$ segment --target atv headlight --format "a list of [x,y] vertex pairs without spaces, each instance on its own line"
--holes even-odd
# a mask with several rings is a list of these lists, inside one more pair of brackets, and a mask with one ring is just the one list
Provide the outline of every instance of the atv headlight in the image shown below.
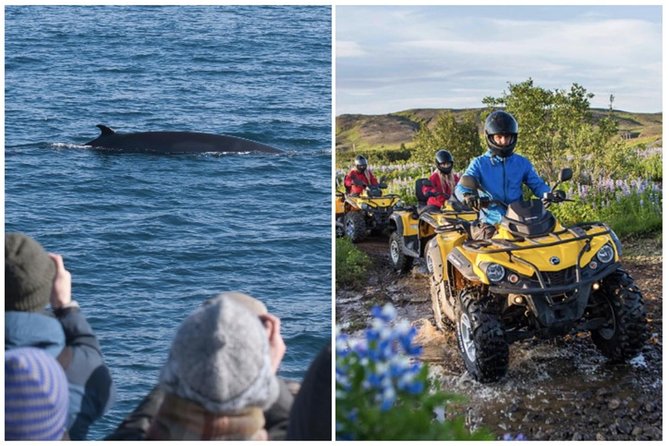
[[505,271],[504,267],[496,263],[492,263],[487,266],[486,270],[486,274],[488,278],[491,282],[498,282],[503,279],[505,275]]
[[613,260],[614,256],[614,251],[610,244],[606,244],[598,251],[596,255],[598,260],[603,263],[608,263]]

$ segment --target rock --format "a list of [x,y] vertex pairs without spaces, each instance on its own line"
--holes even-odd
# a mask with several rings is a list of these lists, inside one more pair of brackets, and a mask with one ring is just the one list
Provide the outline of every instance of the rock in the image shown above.
[[619,420],[617,423],[617,431],[623,434],[629,434],[631,433],[633,428],[632,427],[630,423],[623,419],[624,420]]
[[650,413],[655,411],[656,407],[656,405],[655,404],[651,402],[647,402],[644,406],[645,411]]
[[620,407],[621,403],[619,399],[613,398],[608,403],[608,407],[610,410],[614,410]]
[[608,389],[604,388],[599,388],[596,393],[597,396],[600,397],[604,396],[610,393],[610,392]]
[[644,429],[643,433],[652,440],[661,440],[662,438],[662,430],[657,427],[650,427]]
[[599,432],[596,435],[596,440],[599,441],[604,441],[606,440],[606,436],[603,433]]
[[572,437],[571,440],[574,441],[579,441],[583,440],[583,437],[581,433],[579,432],[575,432]]
[[640,436],[642,434],[643,430],[641,427],[637,426],[635,426],[631,434],[636,437]]

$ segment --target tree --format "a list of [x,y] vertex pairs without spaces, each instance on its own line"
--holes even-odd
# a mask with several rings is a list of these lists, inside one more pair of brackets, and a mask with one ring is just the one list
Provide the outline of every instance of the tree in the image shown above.
[[438,115],[436,123],[431,130],[424,122],[413,140],[414,152],[411,159],[426,164],[433,164],[436,151],[440,149],[445,149],[451,152],[455,160],[456,169],[463,170],[468,164],[471,158],[480,155],[482,151],[478,128],[478,117],[476,112],[472,111],[464,113],[461,121],[456,120],[454,113],[447,111]]
[[568,91],[557,89],[553,91],[537,87],[531,78],[526,81],[516,84],[509,84],[508,93],[504,91],[500,98],[487,97],[482,101],[490,108],[503,107],[515,116],[519,124],[519,135],[517,151],[530,159],[539,173],[547,179],[556,179],[560,169],[567,166],[572,168],[578,181],[587,182],[590,178],[604,174],[614,176],[621,171],[627,151],[621,150],[620,141],[614,138],[617,134],[617,126],[611,117],[606,117],[595,123],[590,108],[590,100],[594,95],[575,82]]

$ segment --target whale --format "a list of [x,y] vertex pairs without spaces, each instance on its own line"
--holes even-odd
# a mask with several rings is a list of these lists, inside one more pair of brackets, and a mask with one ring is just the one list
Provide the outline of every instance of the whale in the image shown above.
[[125,152],[150,152],[172,154],[181,154],[214,152],[241,153],[256,152],[277,154],[284,152],[271,146],[236,136],[193,132],[173,131],[161,131],[126,133],[118,133],[104,125],[98,124],[101,133],[97,138],[85,143],[84,145],[93,147]]

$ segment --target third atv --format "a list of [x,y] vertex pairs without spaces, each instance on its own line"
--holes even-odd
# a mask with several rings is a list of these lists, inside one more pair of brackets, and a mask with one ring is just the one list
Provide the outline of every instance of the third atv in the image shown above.
[[392,213],[395,206],[401,198],[395,194],[383,194],[383,189],[388,188],[381,178],[380,184],[374,185],[367,185],[361,194],[354,194],[346,193],[343,199],[343,215],[340,213],[343,225],[344,234],[351,239],[352,242],[356,243],[361,241],[370,233],[380,233],[387,229],[389,218]]

